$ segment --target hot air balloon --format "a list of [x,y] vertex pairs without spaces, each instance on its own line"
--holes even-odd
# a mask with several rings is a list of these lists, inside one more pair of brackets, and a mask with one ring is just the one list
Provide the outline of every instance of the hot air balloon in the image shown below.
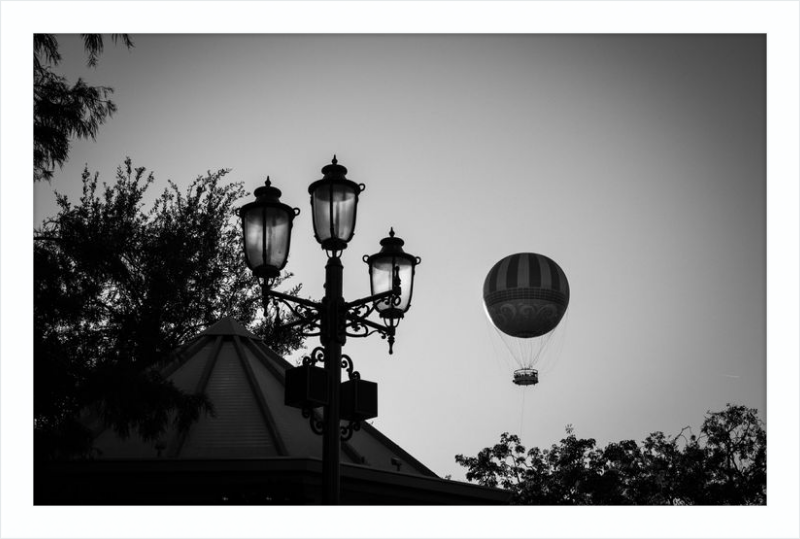
[[548,344],[553,331],[562,319],[568,307],[570,294],[568,279],[562,269],[551,259],[543,255],[532,253],[518,253],[506,257],[495,264],[489,272],[484,282],[483,293],[484,306],[488,317],[514,358],[518,368],[514,370],[513,383],[524,386],[537,384],[539,371],[535,368]]

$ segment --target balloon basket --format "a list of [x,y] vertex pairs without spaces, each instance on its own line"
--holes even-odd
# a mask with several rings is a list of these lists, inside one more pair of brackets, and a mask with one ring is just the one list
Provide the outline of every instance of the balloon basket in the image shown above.
[[514,384],[523,386],[534,385],[538,383],[538,372],[536,369],[528,368],[524,368],[515,371],[513,375],[513,382]]

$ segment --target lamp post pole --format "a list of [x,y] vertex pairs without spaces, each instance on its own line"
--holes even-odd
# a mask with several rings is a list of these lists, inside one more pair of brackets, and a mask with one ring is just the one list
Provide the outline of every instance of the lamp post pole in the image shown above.
[[[377,384],[362,380],[349,356],[341,353],[347,337],[366,337],[378,332],[388,342],[391,355],[397,326],[410,306],[415,268],[422,260],[403,251],[403,240],[394,237],[394,229],[381,242],[381,252],[362,258],[369,268],[372,295],[347,303],[343,297],[343,270],[340,256],[353,235],[359,194],[365,187],[345,178],[347,169],[338,164],[335,155],[331,163],[322,169],[324,177],[309,186],[315,237],[328,255],[324,297],[320,303],[273,291],[272,286],[287,263],[293,219],[301,211],[280,202],[281,191],[272,186],[268,176],[265,185],[255,190],[256,200],[240,208],[246,264],[261,281],[265,312],[270,301],[280,301],[292,311],[294,319],[281,328],[300,328],[304,336],[320,336],[321,346],[303,359],[302,365],[285,371],[285,404],[301,409],[313,432],[322,435],[322,499],[324,504],[335,505],[340,502],[340,444],[350,439],[360,428],[361,421],[377,416]],[[377,312],[383,324],[367,319],[373,312]],[[342,383],[342,368],[347,367],[349,381]],[[313,411],[320,407],[324,408],[321,421]],[[322,362],[324,370],[314,366]]]
[[340,496],[340,415],[339,404],[341,377],[342,348],[346,336],[339,330],[341,323],[340,319],[342,303],[343,268],[340,257],[329,257],[326,267],[325,296],[323,302],[325,309],[324,317],[327,321],[322,328],[321,343],[325,349],[325,368],[328,374],[328,403],[324,408],[323,453],[323,502],[327,505],[338,505]]

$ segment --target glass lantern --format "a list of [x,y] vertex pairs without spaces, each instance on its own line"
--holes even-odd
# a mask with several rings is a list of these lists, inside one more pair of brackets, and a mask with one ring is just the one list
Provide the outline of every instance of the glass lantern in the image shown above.
[[375,295],[393,290],[393,278],[396,271],[400,281],[401,294],[398,298],[394,296],[377,301],[374,305],[387,326],[395,327],[409,309],[412,295],[415,272],[415,267],[421,262],[421,258],[407,253],[403,250],[404,241],[395,235],[394,230],[390,229],[389,237],[384,238],[380,243],[382,247],[380,252],[371,256],[364,256],[363,260],[368,264],[371,284],[371,294]]
[[345,177],[347,170],[344,166],[339,165],[335,155],[331,163],[322,168],[323,178],[313,183],[308,187],[311,198],[313,225],[316,239],[331,256],[338,256],[353,237],[356,221],[356,212],[359,193],[365,188],[364,184],[357,184]]
[[300,211],[280,202],[281,191],[272,186],[268,176],[265,185],[255,190],[256,200],[242,207],[239,211],[243,229],[245,257],[248,266],[258,278],[265,278],[271,283],[285,266],[288,258],[293,220]]

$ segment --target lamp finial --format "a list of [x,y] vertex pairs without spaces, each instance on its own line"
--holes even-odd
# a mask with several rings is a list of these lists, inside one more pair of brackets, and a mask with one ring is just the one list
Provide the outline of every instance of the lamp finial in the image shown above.
[[332,164],[334,164],[334,165],[338,163],[338,161],[335,154],[334,155],[332,160]]
[[394,237],[395,235],[395,231],[394,233],[393,227],[390,227],[390,231],[389,233],[390,237]]

